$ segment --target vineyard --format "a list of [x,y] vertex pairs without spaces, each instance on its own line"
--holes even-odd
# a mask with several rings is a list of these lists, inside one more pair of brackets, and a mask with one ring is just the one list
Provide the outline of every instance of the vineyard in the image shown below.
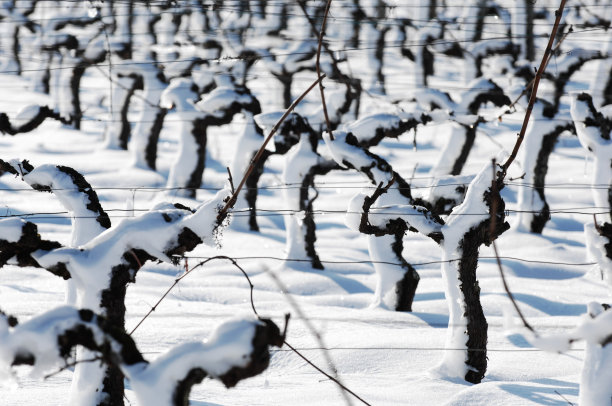
[[277,0],[109,1],[6,0],[0,8],[0,394],[2,404],[15,405],[612,405],[612,158],[612,4],[603,0],[472,0],[459,3],[431,0]]

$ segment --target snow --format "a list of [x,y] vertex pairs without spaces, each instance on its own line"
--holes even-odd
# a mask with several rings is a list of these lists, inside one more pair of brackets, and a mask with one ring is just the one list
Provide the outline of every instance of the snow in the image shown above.
[[[395,292],[396,285],[404,276],[405,271],[400,267],[383,263],[376,263],[374,266],[378,279],[370,308],[381,307],[388,310],[392,310],[396,308],[397,300],[397,296]],[[387,235],[379,237],[368,235],[368,250],[372,261],[383,262],[389,259],[389,253],[391,245],[394,241],[395,237],[392,235]]]
[[48,164],[42,164],[23,176],[24,181],[32,186],[45,186],[54,190],[54,193],[64,208],[69,212],[73,222],[72,232],[70,242],[70,246],[78,246],[86,243],[106,229],[97,222],[98,213],[86,207],[92,203],[86,193],[78,190],[71,177],[66,173],[61,171],[57,166]]
[[[571,116],[575,123],[576,131],[580,142],[583,147],[593,154],[594,158],[594,168],[592,178],[593,185],[603,185],[610,184],[610,164],[612,161],[612,140],[603,138],[610,134],[602,134],[599,127],[588,125],[585,120],[594,118],[592,112],[589,110],[587,102],[579,100],[578,95],[573,95],[571,105]],[[599,207],[607,207],[609,203],[607,190],[595,186],[592,190],[595,205]],[[605,221],[612,221],[609,214],[604,215]]]
[[213,378],[217,377],[226,373],[233,367],[245,366],[250,360],[250,354],[252,350],[252,343],[257,322],[252,319],[241,319],[226,322],[216,329],[206,341],[200,342],[185,343],[175,347],[144,368],[139,364],[125,370],[136,393],[139,403],[143,405],[160,406],[173,404],[172,397],[176,383],[185,378],[190,370],[194,368],[202,368]]
[[448,175],[452,172],[453,166],[462,149],[456,147],[464,144],[466,136],[465,135],[466,129],[459,124],[453,123],[451,127],[451,132],[447,142],[439,157],[437,162],[432,169],[431,174],[436,177]]
[[[75,308],[66,306],[59,307],[18,326],[13,332],[4,328],[0,331],[2,344],[0,348],[0,376],[9,376],[8,370],[16,355],[24,355],[29,354],[33,355],[36,361],[36,366],[32,373],[40,378],[44,372],[50,371],[52,367],[59,364],[61,359],[57,344],[57,335],[64,330],[70,328],[80,319]],[[93,339],[100,338],[95,333]],[[5,321],[0,319],[0,323]]]
[[124,66],[120,67],[126,74],[133,73],[142,77],[143,87],[142,95],[138,100],[141,105],[141,112],[136,120],[136,125],[133,131],[129,145],[133,158],[133,165],[139,168],[147,168],[146,155],[146,148],[148,147],[157,115],[161,113],[158,106],[161,95],[166,85],[158,78],[159,70],[151,61],[139,61],[135,64],[127,66],[136,68],[128,72]]
[[167,109],[176,108],[178,117],[181,121],[180,125],[179,144],[179,151],[170,170],[167,185],[170,194],[186,195],[190,192],[184,189],[180,189],[188,186],[190,178],[197,168],[199,157],[197,153],[199,146],[193,133],[196,125],[195,120],[204,118],[206,114],[196,111],[194,104],[197,95],[191,90],[191,86],[195,83],[192,80],[184,78],[174,78],[161,94],[160,99],[160,106]]
[[603,278],[612,289],[612,260],[606,256],[606,249],[605,245],[610,242],[604,237],[600,235],[596,228],[594,223],[585,223],[584,228],[585,244],[588,252],[588,256],[596,262]]
[[[505,333],[503,316],[508,304],[491,248],[482,247],[478,270],[481,299],[489,327],[489,363],[484,382],[476,386],[451,377],[464,373],[465,336],[458,302],[450,312],[445,297],[459,299],[452,262],[441,269],[440,259],[453,258],[460,233],[488,215],[488,209],[474,203],[490,182],[490,159],[502,149],[511,150],[522,120],[525,102],[501,121],[482,124],[463,172],[465,179],[440,179],[432,171],[445,147],[452,148],[449,119],[469,123],[468,117],[452,117],[462,99],[465,61],[444,56],[433,46],[436,73],[428,78],[432,91],[414,91],[420,65],[398,57],[398,49],[385,49],[386,95],[363,95],[359,125],[344,117],[339,130],[319,144],[319,154],[371,164],[365,155],[343,142],[345,130],[367,139],[375,123],[366,116],[389,115],[384,124],[419,116],[434,101],[443,108],[430,113],[435,120],[419,129],[417,151],[412,150],[412,133],[384,140],[371,151],[384,158],[410,183],[415,197],[451,194],[453,183],[466,184],[483,168],[464,204],[445,217],[445,250],[420,233],[406,233],[403,255],[421,274],[412,312],[394,312],[390,293],[398,266],[370,263],[375,258],[391,263],[386,253],[377,258],[376,244],[388,249],[389,238],[365,236],[357,231],[363,196],[371,195],[377,185],[354,171],[335,171],[316,179],[318,196],[313,208],[317,231],[316,248],[326,270],[314,270],[297,249],[300,214],[281,210],[295,210],[299,189],[289,186],[318,158],[304,139],[285,156],[270,156],[261,178],[258,202],[259,233],[231,227],[213,235],[215,211],[230,193],[223,189],[247,120],[237,115],[232,124],[209,130],[205,176],[196,198],[173,197],[190,208],[208,202],[194,215],[157,202],[168,199],[165,191],[173,163],[182,149],[179,111],[168,114],[160,138],[156,171],[131,166],[131,155],[104,138],[105,120],[109,119],[108,79],[97,69],[88,69],[83,79],[82,100],[87,118],[78,132],[48,120],[32,133],[0,137],[3,160],[19,157],[30,160],[36,167],[64,165],[76,168],[93,185],[114,226],[80,246],[56,251],[54,260],[66,260],[83,286],[107,281],[108,276],[99,271],[115,253],[141,243],[164,259],[159,237],[170,235],[161,213],[176,216],[172,228],[188,226],[205,237],[205,242],[188,255],[188,268],[215,254],[236,258],[253,282],[256,309],[282,326],[285,312],[292,312],[287,339],[317,365],[329,368],[304,320],[295,315],[269,274],[273,270],[328,345],[328,352],[345,384],[373,405],[475,405],[606,404],[611,378],[609,349],[596,345],[610,324],[608,312],[584,317],[587,302],[611,303],[610,276],[599,268],[609,269],[609,261],[603,254],[604,242],[591,224],[595,212],[599,224],[607,217],[610,160],[581,147],[581,140],[603,154],[607,143],[591,140],[589,129],[578,126],[580,139],[562,134],[550,158],[546,192],[552,215],[541,236],[513,227],[496,240],[507,280],[523,312],[542,338],[560,336],[541,343]],[[228,260],[209,261],[180,282],[132,336],[152,364],[170,361],[189,349],[219,349],[225,338],[211,339],[216,323],[251,314],[249,284]],[[269,369],[229,390],[213,380],[193,388],[191,403],[205,405],[342,405],[344,401],[332,384],[286,348],[273,352]],[[22,326],[51,309],[61,322],[73,314],[53,311],[64,302],[63,281],[37,268],[17,268],[10,258],[0,282],[0,309],[18,317]],[[34,191],[18,177],[6,174],[0,177],[0,216],[19,216],[37,224],[41,237],[71,245],[71,214],[27,214],[66,212],[58,196]],[[178,264],[147,262],[128,288],[126,326],[128,332],[186,269],[184,259]],[[28,366],[10,371],[20,387],[0,389],[3,404],[66,404],[74,372],[69,369],[44,381],[30,378]],[[0,107],[12,120],[20,109],[30,118],[38,105],[51,105],[49,96],[30,91],[43,71],[32,71],[20,76],[0,74],[0,85],[5,91]],[[314,63],[287,55],[294,50],[312,50],[314,41],[300,42],[310,29],[304,19],[290,14],[283,41],[261,34],[251,42],[279,44],[269,52],[284,54],[276,62],[296,70]],[[269,70],[270,61],[259,60],[247,74],[247,84],[262,103],[263,115],[277,110],[281,99],[280,86]],[[364,51],[347,49],[340,69],[362,78],[369,86],[371,78]],[[396,211],[411,219],[412,206],[382,196],[370,218],[378,225]],[[610,36],[578,32],[567,37],[563,49],[603,49]],[[521,187],[515,179],[502,192],[509,222],[516,225]],[[568,91],[588,89],[600,64],[587,64],[568,81]],[[202,65],[192,80],[202,89],[233,63]],[[127,385],[126,396],[132,404],[156,404],[148,396],[163,392],[165,381],[151,392],[136,390],[136,379]],[[14,242],[20,237],[21,218],[0,220],[0,240]],[[419,59],[425,31],[437,36],[439,24],[421,30],[409,28],[407,42]],[[343,47],[337,39],[346,37],[344,10],[332,3],[336,37],[330,37],[330,47]],[[246,349],[247,333],[253,324],[243,319],[228,334],[237,338],[235,357]],[[321,126],[317,88],[304,100],[301,111],[314,112],[312,126]],[[296,73],[291,95],[296,96],[315,79],[309,70]],[[536,25],[536,53],[542,52],[551,14]],[[517,178],[527,171],[530,158],[522,154],[509,170],[508,178]],[[144,107],[135,96],[128,113],[131,123],[148,119],[140,115]],[[497,80],[508,59],[492,59],[486,76]],[[47,53],[24,59],[24,68],[39,69],[46,66]],[[117,124],[122,88],[113,89],[113,124]],[[418,15],[401,1],[389,18]],[[49,356],[47,374],[62,365],[50,348],[39,348]],[[449,23],[444,27],[457,38],[470,37],[471,23],[462,32]],[[229,10],[205,11],[211,25],[215,18],[229,19]],[[326,77],[326,92],[337,91],[339,101],[344,88]],[[464,13],[464,6],[446,8],[447,21]],[[140,387],[148,389],[161,368],[148,380],[142,367]],[[124,23],[111,38],[113,49],[126,32]],[[541,96],[550,100],[552,90],[544,82],[540,87]],[[132,62],[112,60],[115,74]],[[570,111],[571,98],[563,94],[560,110]],[[485,30],[503,30],[488,15]],[[0,316],[0,342],[5,343],[6,324]],[[174,373],[193,360],[186,354],[180,366],[166,372]],[[579,124],[589,112],[576,105]],[[375,179],[386,184],[390,177],[380,170]],[[126,2],[117,2],[117,14],[126,14]],[[209,105],[216,108],[230,99],[222,96]],[[520,91],[523,80],[513,77],[510,84]],[[265,135],[276,121],[278,113],[267,121]],[[38,259],[52,262],[51,254],[36,253]],[[535,114],[534,131],[546,123]],[[535,7],[556,8],[552,2],[538,2]],[[497,110],[484,105],[483,114],[496,115]],[[444,360],[440,373],[426,373]],[[63,16],[50,9],[44,19]],[[273,24],[265,20],[257,28],[258,32]],[[238,55],[231,50],[223,50],[224,57]],[[130,87],[131,78],[116,80]],[[99,305],[94,299],[78,305]],[[561,354],[541,349],[569,350]],[[52,70],[52,84],[60,77]],[[547,69],[555,72],[554,58]],[[568,347],[569,335],[577,339]],[[234,28],[245,21],[231,21]],[[147,32],[140,24],[136,32]],[[54,68],[61,62],[54,56]]]
[[18,218],[14,218],[10,219],[6,219],[0,220],[0,240],[11,242],[17,242],[21,238],[22,232],[23,227],[25,223],[22,219]]
[[489,217],[489,208],[483,200],[483,193],[491,188],[493,177],[493,170],[490,163],[484,167],[472,181],[468,187],[468,191],[462,204],[453,209],[442,229],[444,240],[442,244],[443,251],[442,260],[442,273],[445,283],[445,295],[449,309],[449,327],[447,331],[446,348],[452,349],[445,352],[444,358],[441,364],[432,370],[433,376],[462,378],[467,373],[466,356],[467,342],[468,338],[466,330],[467,322],[465,311],[465,299],[459,287],[460,283],[459,276],[459,264],[458,260],[461,256],[460,242],[468,231]]
[[[125,361],[121,341],[116,341],[116,337],[107,335],[96,323],[96,317],[91,321],[84,321],[76,308],[64,306],[49,311],[13,328],[9,328],[5,316],[0,316],[0,377],[7,379],[10,375],[9,369],[15,357],[30,355],[34,358],[33,378],[40,375],[61,364],[62,358],[58,344],[65,331],[82,325],[90,331],[93,343],[99,346],[108,345],[115,351],[114,358],[125,374],[135,392],[140,404],[165,406],[173,404],[172,398],[177,384],[186,378],[191,369],[202,368],[210,378],[217,378],[227,373],[233,368],[245,367],[251,360],[256,327],[260,322],[252,317],[226,321],[215,329],[208,339],[202,342],[189,342],[176,346],[151,363],[139,362],[129,364]],[[89,380],[82,382],[71,402],[101,401],[95,390],[87,392],[96,381],[89,375]]]
[[253,99],[247,94],[240,94],[235,91],[234,88],[228,87],[222,87],[214,90],[212,92],[196,103],[196,107],[198,110],[213,116],[219,116],[218,111],[222,110],[235,102],[247,104]]
[[285,185],[294,185],[297,187],[291,188],[287,188],[283,190],[283,196],[287,209],[295,211],[291,214],[284,215],[284,220],[286,232],[286,258],[292,258],[306,259],[308,258],[305,248],[305,242],[303,229],[303,220],[304,212],[300,209],[301,191],[300,187],[305,176],[312,166],[316,165],[320,160],[320,156],[312,151],[307,135],[302,135],[299,142],[288,151],[286,155],[285,162],[281,179]]
[[468,186],[474,178],[474,175],[465,175],[463,176],[442,176],[434,180],[431,184],[429,190],[428,201],[432,202],[442,198],[458,201],[463,201]]
[[40,105],[36,104],[31,105],[27,105],[22,107],[19,111],[15,117],[14,124],[16,126],[27,123],[35,117],[39,113],[40,109]]
[[401,123],[401,119],[399,116],[390,114],[380,113],[381,114],[368,115],[357,120],[351,123],[346,126],[346,131],[351,133],[356,136],[359,141],[366,141],[374,136],[377,128],[386,130],[398,127]]
[[526,186],[519,189],[518,204],[523,212],[519,213],[516,226],[521,228],[526,231],[530,230],[535,213],[543,209],[544,203],[537,192],[535,188],[528,187],[534,182],[534,175],[539,154],[544,136],[550,133],[559,125],[563,124],[561,116],[556,116],[551,119],[545,118],[542,113],[546,106],[539,99],[535,104],[533,110],[534,117],[541,117],[540,121],[533,121],[529,123],[524,137],[525,148],[521,150],[521,157],[522,167],[525,173],[523,182]]

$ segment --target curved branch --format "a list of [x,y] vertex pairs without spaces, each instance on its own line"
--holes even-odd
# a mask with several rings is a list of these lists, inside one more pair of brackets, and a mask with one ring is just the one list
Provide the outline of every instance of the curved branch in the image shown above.
[[0,350],[2,361],[11,365],[30,365],[40,368],[48,368],[50,363],[60,364],[68,359],[74,346],[83,346],[99,356],[100,360],[108,366],[119,367],[129,380],[141,404],[182,405],[188,404],[191,388],[208,376],[219,380],[228,388],[236,385],[239,381],[259,374],[268,367],[270,358],[269,346],[281,347],[285,340],[278,327],[269,319],[244,319],[224,323],[215,330],[206,342],[185,343],[174,348],[151,363],[145,360],[132,338],[126,332],[90,310],[81,310],[66,306],[49,311],[17,326],[15,319],[0,313]]
[[26,121],[22,124],[14,125],[6,114],[7,113],[0,113],[0,132],[4,134],[15,135],[21,133],[31,132],[42,124],[47,118],[51,118],[65,124],[70,124],[71,120],[65,118],[47,106],[41,106],[36,105],[32,106],[27,106],[21,110],[18,116],[24,117],[20,120]]
[[73,224],[71,246],[77,246],[87,242],[105,230],[111,227],[111,222],[109,217],[102,207],[97,194],[81,173],[69,167],[60,165],[42,165],[34,168],[27,160],[20,161],[12,160],[7,162],[0,159],[0,170],[19,176],[35,190],[54,193],[58,198],[63,206],[70,214]]
[[[4,220],[0,220],[0,268],[7,264],[8,260],[15,257],[17,261],[17,265],[23,267],[31,266],[39,268],[43,267],[34,258],[34,252],[37,256],[42,252],[48,252],[63,246],[57,241],[42,240],[38,232],[37,226],[33,223],[25,221],[21,219],[8,219]],[[65,279],[70,279],[72,274],[64,267],[54,267],[46,270]]]

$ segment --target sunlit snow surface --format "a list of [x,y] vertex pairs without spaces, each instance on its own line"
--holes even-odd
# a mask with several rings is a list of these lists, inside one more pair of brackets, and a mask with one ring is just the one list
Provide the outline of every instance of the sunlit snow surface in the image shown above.
[[[268,273],[276,273],[305,314],[324,337],[334,363],[345,384],[373,405],[565,405],[577,402],[585,342],[579,342],[562,354],[541,351],[522,335],[506,333],[519,325],[502,286],[491,248],[482,247],[478,273],[483,307],[489,324],[488,371],[482,384],[472,386],[458,379],[441,379],[428,372],[443,359],[449,317],[440,263],[443,252],[432,240],[413,232],[404,237],[404,258],[415,266],[421,277],[411,314],[371,307],[377,278],[368,257],[367,237],[345,224],[345,213],[353,196],[363,188],[374,187],[353,171],[337,171],[317,179],[319,197],[315,202],[317,233],[316,248],[326,270],[312,270],[308,263],[284,261],[286,244],[282,210],[295,208],[282,182],[286,156],[271,156],[261,179],[258,202],[260,233],[228,228],[218,236],[221,249],[202,245],[189,255],[197,257],[224,255],[238,259],[253,281],[255,306],[260,314],[283,326],[285,313],[291,312],[287,340],[318,365],[328,368],[316,341]],[[593,222],[594,203],[590,188],[595,163],[576,137],[561,136],[550,159],[546,195],[553,215],[541,235],[510,229],[497,242],[507,280],[528,321],[542,334],[569,333],[578,329],[589,302],[610,303],[610,291],[591,259],[585,246],[584,224]],[[209,130],[204,183],[195,200],[174,197],[162,189],[179,150],[180,114],[170,111],[161,134],[156,172],[130,166],[130,152],[104,148],[104,124],[93,119],[108,119],[108,110],[98,104],[101,95],[108,93],[108,80],[96,69],[87,71],[82,83],[82,103],[89,108],[79,133],[49,120],[32,133],[0,137],[0,159],[29,159],[33,165],[62,164],[79,170],[97,191],[113,225],[169,199],[194,208],[226,184],[227,168],[232,163],[245,122],[238,116],[231,125]],[[181,343],[206,340],[221,321],[251,315],[248,281],[226,260],[211,261],[183,280],[133,336],[146,359],[152,360]],[[286,348],[274,351],[269,369],[229,390],[211,379],[195,387],[191,397],[193,405],[343,405],[338,388]],[[435,124],[384,142],[372,150],[389,161],[395,170],[413,182],[414,195],[429,195],[430,173],[451,134],[450,125]],[[0,308],[24,321],[64,303],[64,281],[41,270],[8,266],[1,270]],[[71,232],[69,215],[54,195],[33,191],[19,178],[4,174],[0,179],[0,216],[29,215],[27,219],[37,224],[42,237],[69,245]],[[127,330],[131,330],[184,269],[184,265],[146,263],[127,292]],[[44,381],[30,377],[27,366],[16,368],[19,385],[0,387],[3,405],[65,405],[73,372],[67,370]],[[500,145],[511,150],[524,114],[520,110],[499,122],[482,125],[462,175],[474,176],[500,152]],[[13,75],[0,75],[0,110],[14,118],[24,106],[51,103],[50,97],[28,91],[29,81]],[[389,100],[411,97],[412,63],[399,57],[397,48],[388,48],[385,68]],[[266,113],[280,109],[281,87],[263,64],[254,64],[248,84]],[[432,86],[452,94],[464,85],[458,60],[436,55],[436,75],[429,78]],[[397,115],[398,106],[365,94],[361,112]],[[502,192],[511,223],[517,216],[518,182],[512,180]],[[565,91],[586,90],[597,64],[587,63]],[[300,111],[318,118],[319,96],[315,90],[300,107]],[[352,72],[369,78],[363,54],[356,52],[350,55]],[[0,230],[0,239],[15,240],[19,225],[14,220]],[[314,74],[304,73],[294,82],[295,96],[314,80]],[[517,161],[509,171],[508,178],[520,177],[525,171]],[[586,34],[567,38],[569,46],[579,44]],[[137,400],[128,382],[126,395],[133,405]],[[550,96],[553,88],[541,85],[540,94]],[[129,115],[136,121],[141,112],[136,105]],[[563,98],[563,106],[569,110],[569,98]],[[192,258],[187,265],[194,266],[200,258]],[[330,82],[329,91],[342,89]]]

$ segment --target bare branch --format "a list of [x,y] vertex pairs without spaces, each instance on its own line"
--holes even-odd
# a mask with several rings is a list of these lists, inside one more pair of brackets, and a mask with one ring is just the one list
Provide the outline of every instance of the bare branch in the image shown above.
[[[531,325],[527,321],[519,307],[507,283],[496,244],[494,238],[492,242],[494,253],[504,288],[515,309],[526,328],[536,335],[537,334]],[[491,237],[495,235],[497,205],[497,199],[493,198],[491,199],[490,216],[490,229],[489,233]],[[494,158],[492,161],[493,178],[491,188],[492,194],[494,197],[497,193],[497,182],[498,182],[496,170],[497,165]]]
[[[332,375],[324,371],[299,352],[285,340],[284,343],[287,346],[310,365],[335,383],[342,389],[341,393],[346,403],[350,406],[352,403],[350,399],[345,393],[349,393],[366,405],[372,406],[348,388],[342,383],[332,360],[327,351],[322,351],[328,365],[331,367]],[[293,309],[304,322],[311,333],[314,336],[318,343],[320,348],[326,348],[326,347],[321,336],[314,326],[302,311],[300,307],[289,293],[287,288],[284,284],[274,272],[269,271],[268,274],[280,289]]]
[[[498,120],[502,121],[501,120],[504,115],[512,112],[512,110],[521,98],[532,88],[536,78],[534,77],[524,88],[522,91],[508,107],[506,111],[498,116]],[[557,52],[560,47],[569,34],[573,32],[573,26],[570,26],[569,30],[561,37],[555,46],[552,50],[553,54]],[[550,58],[546,61],[546,65],[545,70],[548,65]]]
[[259,319],[260,317],[255,307],[253,297],[253,292],[254,286],[245,270],[241,267],[238,264],[235,259],[225,256],[216,256],[207,259],[199,263],[191,268],[186,270],[184,274],[177,278],[174,282],[144,316],[130,332],[129,335],[131,336],[150,315],[156,310],[159,305],[182,279],[183,279],[193,271],[211,261],[217,259],[224,259],[229,261],[242,272],[249,284],[250,288],[250,301],[253,312]]
[[530,99],[519,135],[512,152],[510,156],[502,166],[502,178],[504,177],[509,167],[515,159],[521,146],[536,99],[539,83],[552,52],[552,45],[556,36],[559,25],[562,15],[566,0],[561,0],[559,9],[555,11],[556,18],[548,43],[538,70],[534,79],[533,87]]
[[[325,12],[319,35],[315,66],[316,66],[317,77],[321,77],[320,64],[320,58],[321,50],[323,39],[327,18],[331,4],[332,0],[328,0],[326,6]],[[331,128],[331,125],[328,113],[327,108],[322,81],[319,81],[319,87],[324,115],[328,132],[332,141],[334,139]]]
[[285,119],[295,108],[314,87],[324,79],[325,75],[324,74],[316,79],[291,105],[285,112],[274,126],[260,148],[251,161],[243,177],[235,191],[226,203],[224,207],[220,210],[217,216],[217,223],[221,224],[226,217],[229,210],[235,205],[238,195],[254,169],[257,163],[264,153],[266,146],[280,127],[280,126]]

